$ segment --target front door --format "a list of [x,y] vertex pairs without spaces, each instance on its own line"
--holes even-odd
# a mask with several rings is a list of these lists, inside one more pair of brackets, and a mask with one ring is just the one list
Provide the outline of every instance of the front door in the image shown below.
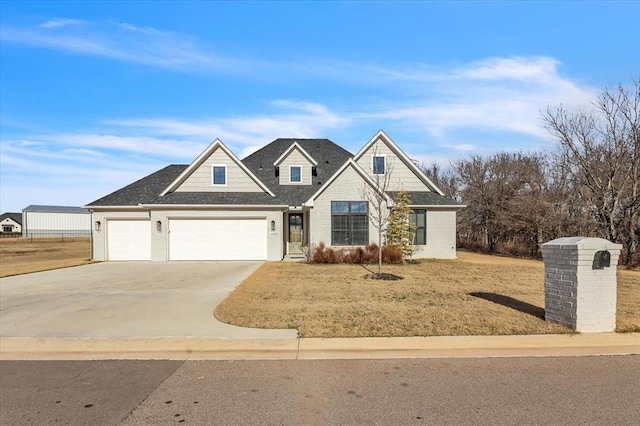
[[303,229],[303,215],[300,213],[290,213],[289,216],[289,253],[302,253]]

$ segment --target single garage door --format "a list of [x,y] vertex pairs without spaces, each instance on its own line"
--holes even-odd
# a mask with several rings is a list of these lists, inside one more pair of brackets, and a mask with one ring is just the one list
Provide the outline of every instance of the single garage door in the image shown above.
[[119,260],[150,260],[150,220],[107,220],[107,240],[108,260],[116,261]]
[[267,225],[265,219],[174,219],[169,221],[169,260],[267,260]]

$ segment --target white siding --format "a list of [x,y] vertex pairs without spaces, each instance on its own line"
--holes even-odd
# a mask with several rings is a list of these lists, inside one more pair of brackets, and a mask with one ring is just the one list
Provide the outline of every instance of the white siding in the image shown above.
[[456,259],[456,210],[426,210],[426,246],[415,246],[415,251],[414,258],[433,258]]
[[12,233],[17,233],[21,232],[21,225],[14,221],[14,220],[10,218],[6,218],[0,222],[0,232],[3,232],[2,228],[3,224],[5,226],[11,226],[12,228]]
[[[244,170],[233,161],[221,148],[217,148],[176,190],[176,192],[264,192],[253,179],[246,174]],[[226,165],[226,186],[218,185],[213,186],[212,165]]]
[[390,191],[398,191],[402,189],[409,191],[431,191],[415,174],[384,142],[378,139],[360,158],[357,163],[368,173],[373,177],[372,168],[372,160],[374,153],[379,156],[386,156],[385,167],[385,172],[391,172],[391,176],[388,189]]
[[[362,191],[365,185],[367,185],[360,175],[351,167],[347,167],[332,183],[328,188],[318,196],[314,202],[314,206],[310,211],[310,241],[316,245],[320,242],[324,242],[326,246],[331,246],[331,201],[357,201],[363,199]],[[378,243],[378,231],[370,219],[369,224],[369,241]]]
[[91,217],[90,213],[65,213],[43,212],[29,212],[27,211],[23,213],[23,234],[26,236],[55,236],[56,233],[65,234],[78,234],[78,236],[85,234],[88,236],[91,229]]
[[[294,149],[282,162],[279,167],[279,181],[280,185],[310,185],[312,182],[312,165],[302,154],[298,149]],[[290,166],[301,166],[301,183],[290,183]]]

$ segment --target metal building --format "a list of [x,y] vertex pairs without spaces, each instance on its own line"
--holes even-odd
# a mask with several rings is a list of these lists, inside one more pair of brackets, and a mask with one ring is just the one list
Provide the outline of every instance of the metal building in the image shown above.
[[42,238],[51,237],[91,237],[91,215],[89,210],[80,207],[60,206],[31,205],[22,210],[23,214],[22,232],[24,237]]

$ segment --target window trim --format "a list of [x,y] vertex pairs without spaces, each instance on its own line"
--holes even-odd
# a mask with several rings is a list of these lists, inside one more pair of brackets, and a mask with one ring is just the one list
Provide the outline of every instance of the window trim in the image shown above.
[[[227,164],[212,164],[211,169],[211,182],[212,186],[220,187],[227,186],[228,182]],[[224,177],[225,183],[215,183],[215,168],[223,168],[224,170]]]
[[[427,246],[427,209],[412,209],[412,223],[416,226],[413,244],[421,246]],[[418,234],[420,228],[417,221],[417,212],[424,212],[424,225],[423,229],[424,235],[424,244],[417,244]]]
[[[331,221],[331,246],[339,247],[342,246],[364,246],[369,243],[369,230],[370,226],[369,219],[369,213],[368,215],[369,207],[368,202],[360,200],[348,201],[334,200],[336,201],[331,201],[330,209]],[[334,229],[334,217],[347,217],[346,230],[348,243],[337,243],[334,235],[336,231]],[[360,232],[364,231],[365,233],[363,242],[354,243],[354,238],[353,219],[358,217],[364,217],[366,221],[365,229],[359,229]],[[348,203],[348,208],[346,213],[333,213],[333,207],[334,203]],[[356,204],[354,203],[364,204],[364,212],[352,212],[352,204]]]
[[[289,168],[289,183],[292,184],[302,184],[302,166],[300,165],[290,165]],[[300,169],[300,173],[299,176],[300,180],[298,181],[293,181],[292,178],[292,170],[295,166],[296,167]]]
[[[372,154],[371,161],[371,166],[372,174],[374,175],[383,176],[385,175],[387,171],[387,167],[386,154]],[[375,159],[377,158],[382,158],[383,160],[383,172],[381,173],[376,173],[375,168]]]

